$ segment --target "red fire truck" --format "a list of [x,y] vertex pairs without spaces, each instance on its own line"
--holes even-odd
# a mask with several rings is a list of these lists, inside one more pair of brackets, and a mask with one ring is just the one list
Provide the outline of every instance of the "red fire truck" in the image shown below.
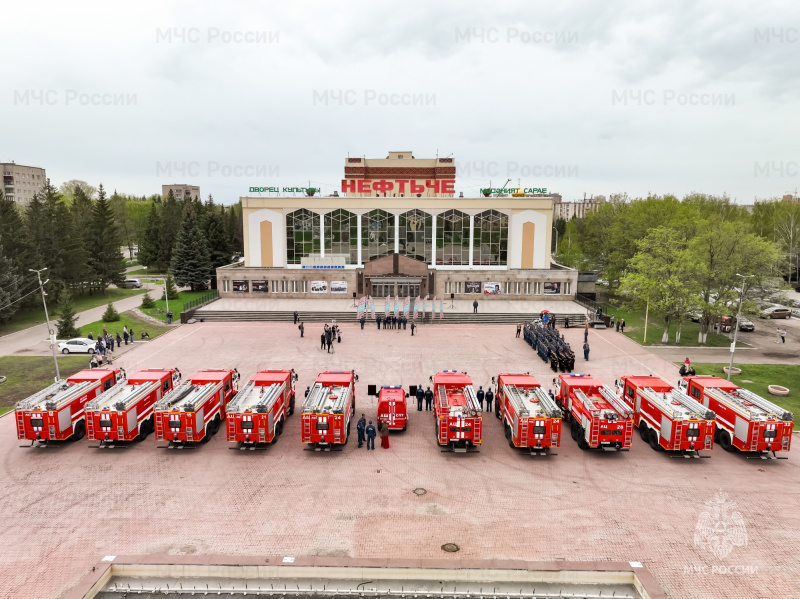
[[258,371],[242,389],[228,406],[227,419],[227,442],[238,442],[240,449],[254,449],[259,444],[274,443],[281,434],[286,418],[294,412],[296,375],[290,370]]
[[469,450],[477,451],[476,446],[480,445],[482,436],[482,411],[469,376],[454,370],[446,370],[433,375],[434,389],[434,412],[438,442],[440,446],[448,446],[452,444],[452,448],[442,451],[451,451],[464,453]]
[[563,374],[554,379],[557,404],[565,411],[567,420],[571,422],[571,435],[581,449],[598,448],[608,451],[628,451],[632,441],[632,411],[615,393],[610,387],[604,386],[602,382],[586,374]]
[[168,442],[167,448],[182,448],[198,442],[207,442],[218,431],[221,421],[225,416],[225,409],[232,397],[236,394],[239,375],[236,370],[207,370],[199,372],[176,387],[174,391],[156,402],[154,412],[156,440]]
[[716,441],[727,451],[738,450],[757,454],[761,459],[777,458],[776,451],[789,451],[792,437],[793,414],[768,400],[719,377],[698,375],[683,378],[679,384],[692,398],[696,399],[716,414]]
[[43,446],[52,441],[61,441],[70,438],[77,440],[82,439],[86,431],[85,414],[84,409],[87,402],[96,398],[113,387],[117,382],[123,380],[125,376],[124,369],[92,369],[82,371],[55,383],[16,404],[15,411],[18,439],[31,440],[31,447],[37,442]]
[[99,447],[112,448],[118,443],[143,439],[154,430],[154,421],[153,412],[155,403],[172,392],[175,386],[180,381],[181,375],[177,369],[146,369],[127,377],[125,385],[119,385],[86,404],[86,416],[88,440],[101,442]]
[[527,448],[532,455],[546,455],[548,448],[559,448],[562,419],[562,412],[550,395],[544,391],[534,377],[525,373],[501,373],[497,379],[497,393],[495,411],[496,418],[502,418],[506,435],[510,448]]
[[387,425],[387,430],[406,430],[408,421],[407,412],[406,394],[401,386],[382,386],[379,392],[378,403],[378,430],[382,429],[383,425]]
[[346,444],[349,439],[351,420],[355,411],[355,391],[354,384],[355,376],[352,371],[332,371],[321,373],[303,403],[302,420],[302,442],[311,445],[308,449],[318,451],[330,451],[334,446]]
[[618,394],[633,411],[634,425],[638,427],[642,440],[648,443],[655,450],[662,448],[679,452],[688,458],[710,457],[698,455],[700,450],[711,450],[713,446],[715,423],[715,413],[660,378],[650,375],[643,376],[624,376],[617,383]]

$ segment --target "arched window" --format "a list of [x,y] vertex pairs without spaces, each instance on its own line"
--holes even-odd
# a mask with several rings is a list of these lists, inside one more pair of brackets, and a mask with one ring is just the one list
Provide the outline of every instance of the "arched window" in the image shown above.
[[357,264],[357,218],[354,213],[341,209],[337,209],[324,215],[324,226],[325,252],[326,256],[344,256],[346,264]]
[[362,261],[367,262],[388,255],[394,248],[394,232],[395,216],[383,210],[377,209],[361,215],[362,223]]
[[433,219],[432,215],[419,210],[415,209],[404,213],[399,216],[399,253],[414,259],[430,263],[432,255],[433,243],[432,237]]
[[320,215],[305,209],[299,209],[286,214],[287,264],[300,264],[303,257],[320,254]]
[[452,209],[437,215],[437,244],[436,264],[443,265],[469,265],[469,231],[470,219],[468,215],[460,211]]
[[508,235],[508,215],[492,209],[475,215],[474,222],[473,264],[477,266],[496,265],[507,265]]

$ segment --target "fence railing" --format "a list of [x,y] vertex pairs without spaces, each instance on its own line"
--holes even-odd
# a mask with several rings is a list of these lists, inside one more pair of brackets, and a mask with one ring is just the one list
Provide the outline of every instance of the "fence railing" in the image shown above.
[[183,312],[193,309],[198,308],[219,298],[219,290],[212,290],[207,293],[203,295],[193,299],[187,302],[183,305]]
[[593,300],[586,296],[581,294],[576,294],[575,299],[576,303],[582,306],[595,312],[600,309],[603,314],[607,313],[607,307],[604,303]]

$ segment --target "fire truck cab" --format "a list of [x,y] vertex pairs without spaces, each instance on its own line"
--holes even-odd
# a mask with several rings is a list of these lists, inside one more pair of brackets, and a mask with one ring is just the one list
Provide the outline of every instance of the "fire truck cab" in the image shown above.
[[182,448],[199,442],[206,443],[218,431],[221,421],[225,416],[225,408],[230,400],[235,395],[239,376],[237,370],[207,370],[199,372],[176,387],[174,391],[156,402],[154,410],[156,441],[168,441],[167,448]]
[[566,419],[571,422],[571,435],[581,449],[598,448],[608,451],[628,451],[632,443],[633,412],[616,394],[611,388],[587,374],[563,374],[554,379],[556,402],[565,411]]
[[255,449],[258,445],[276,442],[283,430],[285,419],[294,412],[295,398],[295,382],[298,376],[291,370],[258,371],[243,388],[228,406],[227,419],[227,441],[239,443],[239,449]]
[[176,369],[146,369],[129,376],[125,384],[119,385],[86,404],[87,433],[89,441],[100,441],[100,448],[113,448],[119,443],[143,439],[155,429],[153,412],[156,402],[171,393],[180,380],[182,374]]
[[406,430],[408,421],[407,410],[407,395],[401,386],[382,386],[378,395],[378,408],[377,412],[378,430],[381,430],[384,425],[390,430]]
[[452,370],[446,370],[433,375],[434,387],[433,391],[434,415],[436,422],[437,439],[440,446],[452,446],[447,451],[462,453],[469,451],[477,451],[476,446],[480,445],[482,440],[482,410],[473,387],[471,379],[467,374]]
[[688,458],[700,458],[699,451],[713,449],[715,413],[695,400],[658,377],[650,375],[642,376],[623,376],[617,383],[618,394],[633,412],[634,425],[638,427],[642,440],[646,442],[655,450],[662,449],[679,452]]
[[302,421],[302,442],[308,444],[310,450],[321,451],[329,451],[335,447],[346,444],[349,439],[351,420],[355,410],[355,391],[354,384],[355,376],[352,371],[333,371],[320,373],[303,404]]
[[88,402],[100,396],[126,377],[123,369],[91,369],[82,371],[55,383],[16,404],[15,413],[18,439],[31,440],[31,447],[36,443],[43,446],[50,442],[69,439],[80,440],[86,433],[85,406]]
[[716,434],[715,439],[725,451],[737,450],[754,453],[762,459],[777,458],[776,452],[790,450],[793,422],[793,414],[768,400],[748,390],[741,388],[722,378],[706,375],[686,376],[678,384],[690,396],[716,414]]
[[546,455],[548,449],[559,447],[562,418],[562,412],[550,395],[544,391],[534,377],[525,373],[501,373],[497,379],[497,396],[495,415],[503,420],[506,437],[511,448],[527,448],[532,455]]

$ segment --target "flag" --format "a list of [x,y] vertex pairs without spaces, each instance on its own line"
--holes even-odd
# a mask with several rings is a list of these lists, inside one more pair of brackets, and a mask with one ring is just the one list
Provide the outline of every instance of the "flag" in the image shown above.
[[385,312],[384,316],[387,318],[390,310],[390,297],[387,295],[385,303]]
[[415,299],[413,318],[415,320],[418,316],[419,311],[420,307],[420,296],[417,296]]
[[400,309],[399,302],[399,297],[395,296],[394,314],[395,316],[399,316]]
[[442,298],[440,305],[440,320],[442,320],[444,315],[444,298]]
[[360,320],[364,312],[365,308],[365,303],[366,297],[362,296],[359,300],[357,307],[357,319]]
[[423,299],[422,308],[421,313],[422,311],[422,318],[424,319],[425,312],[426,310],[426,306],[428,298],[428,295],[425,295],[427,296]]
[[408,318],[409,311],[410,307],[410,296],[407,296],[404,301],[403,311],[404,317],[404,318]]
[[432,320],[435,314],[437,297],[438,296],[434,295],[432,304],[431,309],[431,318]]
[[369,296],[369,308],[370,314],[372,319],[376,319],[375,307],[374,302],[374,298],[371,296]]

